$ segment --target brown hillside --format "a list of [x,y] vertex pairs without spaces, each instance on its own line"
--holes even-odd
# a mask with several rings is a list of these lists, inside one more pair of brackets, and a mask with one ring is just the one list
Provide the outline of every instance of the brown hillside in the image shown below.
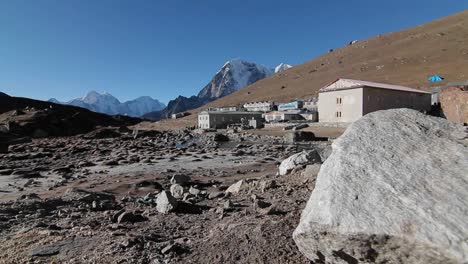
[[[432,74],[438,74],[446,78],[444,83],[461,80],[468,80],[468,16],[468,10],[420,26],[397,32],[380,35],[366,40],[362,40],[318,57],[303,64],[255,83],[239,91],[210,103],[202,107],[230,105],[237,105],[248,101],[271,100],[282,102],[299,98],[304,98],[316,95],[320,88],[340,77],[389,83],[421,88],[430,85],[427,80]],[[153,125],[157,128],[173,128],[196,124],[196,115],[192,115],[180,120],[167,120]],[[201,109],[195,109],[191,113],[197,113]]]

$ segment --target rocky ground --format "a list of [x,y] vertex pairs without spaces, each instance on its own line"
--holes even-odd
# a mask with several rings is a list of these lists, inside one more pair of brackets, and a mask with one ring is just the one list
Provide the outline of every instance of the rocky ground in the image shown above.
[[330,150],[330,143],[325,141],[288,145],[279,137],[238,133],[199,133],[187,130],[178,132],[132,131],[104,128],[85,135],[58,138],[36,139],[29,143],[10,146],[8,153],[0,155],[0,263],[271,263],[310,263],[298,250],[292,238],[292,233],[299,222],[300,214],[314,186],[317,171],[303,175],[304,164],[298,164],[288,175],[279,176],[278,165],[286,158],[304,149],[316,149],[325,160]]

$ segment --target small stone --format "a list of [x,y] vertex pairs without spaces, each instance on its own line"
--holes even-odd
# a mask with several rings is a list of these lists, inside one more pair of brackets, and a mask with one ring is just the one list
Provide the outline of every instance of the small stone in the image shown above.
[[230,199],[226,200],[223,204],[223,208],[226,209],[232,209],[230,208],[234,207],[234,205]]
[[255,202],[255,207],[258,208],[266,208],[271,206],[271,203],[265,202],[261,200],[258,200],[258,198]]
[[158,212],[165,214],[171,212],[177,208],[178,204],[177,200],[172,196],[170,192],[166,191],[162,191],[158,196],[158,197],[156,201],[157,205],[156,208]]
[[198,189],[193,187],[190,187],[189,192],[189,193],[194,195],[196,196],[200,194],[202,192]]
[[137,215],[131,212],[124,212],[118,217],[117,221],[119,224],[124,223],[133,223],[138,222],[143,220],[143,218],[141,215]]
[[277,185],[275,180],[269,180],[265,181],[262,181],[260,184],[261,191],[264,193],[266,190],[271,189],[276,187]]
[[173,184],[177,184],[184,185],[188,183],[191,179],[190,177],[186,175],[177,174],[172,177],[171,182]]
[[279,174],[283,176],[288,174],[295,169],[310,164],[321,163],[321,158],[317,151],[315,150],[312,150],[308,151],[303,151],[299,153],[293,155],[286,159],[280,164],[279,169]]
[[181,185],[177,184],[173,184],[172,186],[171,184],[170,191],[171,193],[174,198],[181,199],[183,197],[184,193],[184,189]]
[[225,196],[225,193],[223,192],[213,192],[208,195],[208,199],[212,199],[221,198]]
[[244,184],[244,180],[241,180],[231,185],[226,191],[226,193],[229,193],[236,194],[240,192]]

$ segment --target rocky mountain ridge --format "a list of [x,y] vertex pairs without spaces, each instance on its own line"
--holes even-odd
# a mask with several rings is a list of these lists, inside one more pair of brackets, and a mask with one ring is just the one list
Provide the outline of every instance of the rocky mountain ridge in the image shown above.
[[140,117],[147,113],[164,109],[165,105],[157,100],[147,96],[142,96],[130,101],[122,102],[112,95],[108,93],[100,93],[95,91],[91,91],[86,96],[66,102],[60,102],[54,98],[48,100],[51,102],[64,104],[76,106],[85,108],[95,112],[113,115],[119,114],[122,115],[126,115],[134,117]]

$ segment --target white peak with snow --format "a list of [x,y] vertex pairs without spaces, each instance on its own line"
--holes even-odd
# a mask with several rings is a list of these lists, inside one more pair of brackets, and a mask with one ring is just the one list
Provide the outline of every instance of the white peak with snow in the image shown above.
[[288,64],[282,63],[277,66],[275,68],[274,72],[277,73],[282,72],[289,69],[293,67],[294,66],[292,66]]
[[[147,113],[164,109],[165,105],[158,101],[148,96],[143,96],[133,100],[122,103],[115,97],[109,93],[105,92],[101,94],[101,93],[94,91],[90,91],[83,97],[75,99],[63,104],[67,104],[72,105],[88,109],[92,111],[113,115],[119,114],[137,117],[140,117]],[[50,99],[51,102],[59,102],[55,99]]]
[[273,74],[273,71],[269,68],[263,65],[250,62],[240,59],[233,59],[226,62],[220,71],[224,71],[225,74],[229,72],[231,74],[232,78],[235,82],[234,89],[237,90],[244,88],[252,83],[252,75],[261,74],[267,77]]
[[283,63],[282,63],[273,69],[260,64],[250,62],[242,59],[236,58],[237,59],[232,59],[226,62],[207,85],[202,89],[198,95],[205,103],[227,95],[250,85],[255,82],[270,76],[274,74],[291,68],[293,66]]

